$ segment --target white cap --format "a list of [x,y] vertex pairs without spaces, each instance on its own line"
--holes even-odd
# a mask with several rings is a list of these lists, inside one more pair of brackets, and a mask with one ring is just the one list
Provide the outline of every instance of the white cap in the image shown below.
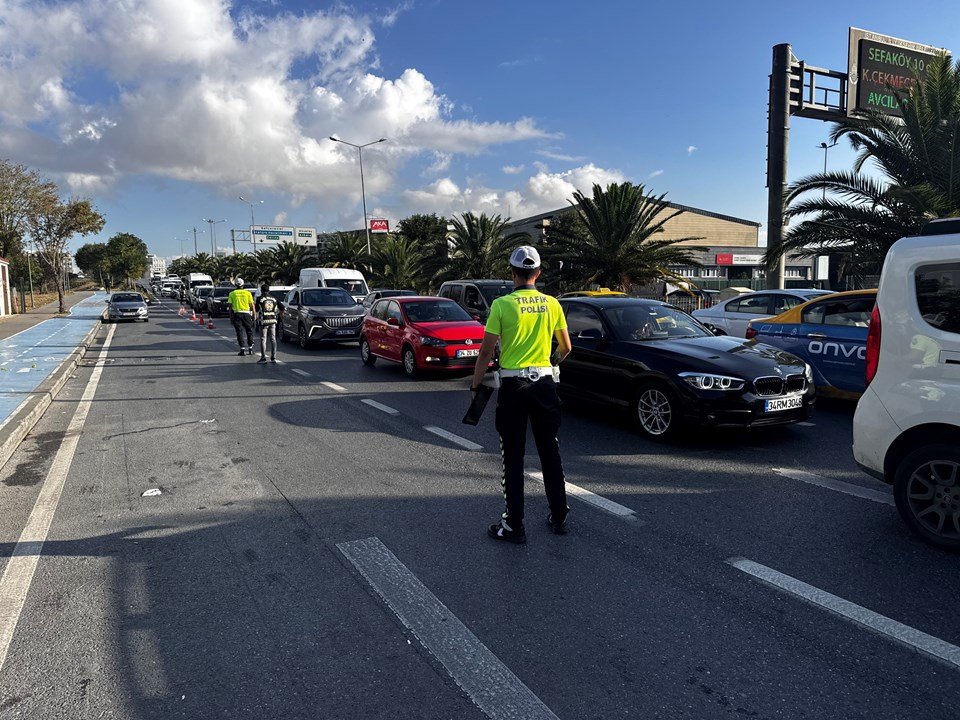
[[517,268],[526,269],[536,269],[540,267],[541,261],[538,251],[533,246],[522,246],[515,249],[511,255],[510,260],[510,265]]
[[240,287],[244,286],[244,281],[239,277],[238,276],[235,280],[235,286]]

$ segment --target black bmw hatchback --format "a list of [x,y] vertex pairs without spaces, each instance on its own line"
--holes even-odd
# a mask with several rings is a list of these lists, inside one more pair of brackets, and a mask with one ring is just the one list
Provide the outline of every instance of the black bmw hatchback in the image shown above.
[[666,440],[675,436],[684,425],[727,426],[763,426],[795,423],[808,418],[812,410],[815,392],[810,369],[803,360],[772,346],[712,333],[690,315],[666,303],[644,299],[596,297],[561,299],[574,349],[562,365],[559,389],[563,395],[629,408],[641,431],[651,439]]

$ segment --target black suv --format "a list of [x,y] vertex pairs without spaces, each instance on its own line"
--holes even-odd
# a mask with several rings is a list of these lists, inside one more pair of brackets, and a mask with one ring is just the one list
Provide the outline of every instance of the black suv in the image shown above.
[[450,298],[459,304],[471,315],[483,322],[487,319],[493,300],[499,297],[507,295],[515,290],[512,281],[506,280],[484,279],[466,279],[443,282],[437,294],[438,296]]

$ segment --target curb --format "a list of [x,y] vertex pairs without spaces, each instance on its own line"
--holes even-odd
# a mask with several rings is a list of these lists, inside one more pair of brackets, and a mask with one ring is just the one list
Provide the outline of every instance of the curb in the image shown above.
[[24,439],[42,417],[87,352],[94,337],[99,330],[102,320],[97,320],[92,328],[73,352],[34,390],[28,396],[0,428],[0,470],[4,467]]

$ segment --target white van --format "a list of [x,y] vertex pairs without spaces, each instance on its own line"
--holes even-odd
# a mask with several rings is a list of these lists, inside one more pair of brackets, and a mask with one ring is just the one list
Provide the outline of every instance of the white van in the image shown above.
[[333,268],[314,267],[300,269],[299,284],[301,288],[316,287],[336,287],[344,289],[354,298],[357,303],[361,303],[369,291],[363,274],[357,270],[342,268]]
[[866,390],[858,403],[853,422],[853,457],[862,469],[892,485],[895,503],[906,524],[923,540],[943,548],[960,549],[960,350],[960,219],[946,219],[929,222],[917,237],[903,238],[894,243],[886,255],[868,333],[866,355]]

